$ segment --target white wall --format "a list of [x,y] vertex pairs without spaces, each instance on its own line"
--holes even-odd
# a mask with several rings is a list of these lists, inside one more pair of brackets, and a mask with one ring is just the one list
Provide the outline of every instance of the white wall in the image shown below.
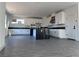
[[0,51],[4,48],[5,44],[5,3],[0,2]]
[[[78,33],[77,35],[78,31],[78,4],[74,5],[64,10],[66,15],[66,22],[65,20],[66,28],[66,32],[67,38],[76,39],[77,41],[77,37]],[[75,25],[76,29],[73,29]]]
[[24,24],[11,24],[11,20],[14,18],[10,19],[10,27],[24,27],[28,25],[34,24],[40,22],[38,23],[42,23],[42,26],[47,26],[51,23],[48,22],[50,22],[50,18],[37,19],[27,18],[23,18],[24,20]]
[[6,26],[5,31],[5,36],[7,37],[9,35],[9,31],[8,28],[13,16],[7,12],[6,11],[5,18],[6,23],[5,21]]
[[40,22],[40,20],[38,19],[33,19],[27,18],[23,18],[24,20],[24,24],[11,24],[11,20],[10,23],[10,27],[24,27],[28,25],[35,24],[36,22]]
[[41,24],[42,19],[36,19],[28,18],[24,18],[25,20],[25,24],[28,25],[34,24],[40,22]]
[[41,22],[43,27],[45,27],[52,24],[50,22],[51,18],[49,17],[47,18],[43,18],[43,20]]
[[9,26],[8,22],[7,15],[5,15],[5,26],[6,24],[5,29],[5,35],[7,38],[8,34],[8,26]]
[[78,22],[77,20],[78,24],[78,28],[77,37],[77,41],[79,41],[79,2],[78,5]]

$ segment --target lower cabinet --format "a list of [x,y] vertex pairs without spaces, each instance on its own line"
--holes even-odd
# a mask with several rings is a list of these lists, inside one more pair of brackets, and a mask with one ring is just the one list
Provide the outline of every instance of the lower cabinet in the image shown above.
[[66,38],[66,36],[65,29],[51,29],[49,30],[50,36],[62,38]]
[[9,29],[9,34],[12,35],[30,35],[30,29]]

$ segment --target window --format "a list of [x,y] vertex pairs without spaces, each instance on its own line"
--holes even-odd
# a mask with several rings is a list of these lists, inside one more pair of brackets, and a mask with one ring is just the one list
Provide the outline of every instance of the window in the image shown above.
[[24,24],[24,19],[17,19],[18,24],[21,23],[19,24]]
[[12,19],[11,25],[12,24],[18,24],[16,20],[17,19]]
[[24,24],[24,19],[13,19],[12,24]]

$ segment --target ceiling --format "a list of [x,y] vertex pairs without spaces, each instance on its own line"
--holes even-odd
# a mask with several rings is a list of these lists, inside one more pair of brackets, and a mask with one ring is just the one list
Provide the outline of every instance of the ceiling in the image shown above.
[[22,17],[44,17],[49,15],[54,12],[56,12],[63,9],[75,4],[77,3],[74,2],[7,2],[6,5],[6,10],[11,14]]

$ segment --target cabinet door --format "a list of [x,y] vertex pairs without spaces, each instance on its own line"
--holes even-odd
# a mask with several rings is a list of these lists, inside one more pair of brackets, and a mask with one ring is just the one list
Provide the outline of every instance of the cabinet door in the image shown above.
[[58,37],[59,35],[58,29],[50,29],[50,35],[53,36]]
[[60,12],[58,13],[57,13],[55,18],[56,20],[55,19],[56,24],[63,24],[65,21],[65,16],[64,12]]
[[65,29],[59,29],[59,37],[62,38],[66,38]]
[[52,37],[54,34],[54,30],[53,29],[49,29],[49,33]]
[[59,24],[60,15],[58,14],[56,14],[55,19],[55,24]]
[[9,32],[13,35],[17,35],[15,34],[20,35],[29,35],[30,33],[30,29],[9,29]]

